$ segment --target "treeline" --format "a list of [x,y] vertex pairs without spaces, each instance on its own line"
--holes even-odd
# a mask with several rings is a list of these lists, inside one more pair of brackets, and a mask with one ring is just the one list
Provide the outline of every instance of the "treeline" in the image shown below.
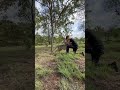
[[96,36],[99,37],[104,41],[119,41],[120,39],[120,28],[118,27],[111,28],[107,30],[101,27],[97,27],[93,29],[92,32],[95,33]]
[[31,47],[31,45],[34,41],[32,40],[34,40],[33,36],[34,38],[32,31],[32,24],[28,23],[14,23],[10,21],[6,20],[2,20],[0,23],[0,46],[19,46],[24,45],[28,47]]
[[[49,36],[45,36],[37,34],[35,36],[35,45],[46,45],[46,46],[50,45],[48,37]],[[54,39],[53,43],[56,44],[64,44],[64,38],[60,36],[56,36],[58,37],[54,37]],[[85,43],[85,38],[79,38],[81,39],[77,38],[74,38],[75,40],[78,44],[81,43]]]

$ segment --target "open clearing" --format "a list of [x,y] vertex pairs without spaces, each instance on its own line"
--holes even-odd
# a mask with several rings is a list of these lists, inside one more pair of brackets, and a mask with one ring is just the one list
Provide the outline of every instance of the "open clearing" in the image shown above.
[[[63,51],[54,55],[52,54],[50,54],[50,48],[48,47],[49,48],[41,47],[36,47],[36,57],[35,61],[36,71],[36,90],[84,90],[85,88],[84,77],[83,78],[83,79],[78,78],[76,77],[80,77],[78,76],[83,77],[79,75],[77,76],[78,75],[73,75],[71,71],[69,74],[69,70],[74,68],[71,66],[71,69],[69,66],[66,66],[69,65],[68,62],[69,64],[70,62],[72,66],[72,64],[71,62],[73,62],[75,66],[73,66],[73,67],[77,67],[79,68],[79,71],[77,72],[82,72],[84,76],[85,68],[85,61],[83,56],[79,54],[75,55],[75,58],[73,54],[73,53],[68,54],[70,55],[64,55],[66,54],[65,51]],[[71,61],[65,62],[68,60],[70,59],[70,57],[72,61]],[[62,62],[62,59],[67,60],[64,62],[63,60]],[[65,68],[64,65],[66,62],[66,64]],[[77,71],[78,69],[75,68]],[[63,70],[63,66],[64,68]],[[74,74],[76,74],[75,72]]]

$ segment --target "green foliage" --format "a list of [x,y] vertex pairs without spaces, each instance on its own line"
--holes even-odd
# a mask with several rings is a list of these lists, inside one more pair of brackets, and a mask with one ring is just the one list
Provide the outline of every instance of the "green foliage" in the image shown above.
[[[23,45],[28,49],[30,49],[33,44],[34,46],[34,30],[33,32],[34,25],[33,27],[34,23],[33,16],[34,10],[33,5],[34,1],[32,0],[31,1],[29,0],[23,1],[25,0],[7,0],[5,1],[1,1],[1,7],[0,5],[1,14],[4,14],[4,12],[8,12],[11,7],[13,7],[15,10],[15,6],[18,10],[19,11],[12,16],[16,16],[20,18],[19,23],[17,23],[13,21],[13,22],[8,20],[9,14],[7,18],[7,15],[3,15],[2,20],[0,22],[0,26],[1,30],[0,35],[1,35],[0,44],[2,46],[16,46]],[[26,23],[23,23],[23,19],[27,21]]]
[[5,11],[11,6],[15,4],[16,0],[7,0],[5,1],[1,1],[0,10],[3,11],[1,10]]
[[[51,46],[51,53],[52,51],[54,39],[54,35],[56,34],[61,35],[61,33],[60,29],[64,28],[64,32],[62,33],[67,34],[71,32],[71,31],[72,30],[68,29],[68,25],[74,24],[73,23],[69,18],[71,15],[72,17],[74,13],[78,12],[78,9],[82,6],[84,6],[84,0],[74,0],[76,1],[71,0],[66,2],[63,0],[58,1],[60,0],[49,1],[51,0],[37,0],[36,2],[42,7],[43,7],[44,11],[43,9],[40,14],[39,12],[38,14],[38,10],[36,10],[36,28],[38,31],[38,28],[42,28],[43,29],[43,33],[50,38],[51,44],[50,42]],[[59,41],[60,40],[59,42],[61,41],[59,37]]]
[[48,37],[47,36],[43,36],[36,34],[35,37],[35,45],[48,45],[48,40],[47,39]]
[[110,33],[111,37],[115,39],[119,39],[120,37],[120,28],[112,28],[110,31]]
[[119,13],[119,10],[120,0],[105,0],[104,5],[104,9],[108,11],[111,10],[115,10],[113,11],[117,10]]
[[57,43],[58,44],[63,42],[64,38],[61,36],[57,37],[54,37],[54,43]]

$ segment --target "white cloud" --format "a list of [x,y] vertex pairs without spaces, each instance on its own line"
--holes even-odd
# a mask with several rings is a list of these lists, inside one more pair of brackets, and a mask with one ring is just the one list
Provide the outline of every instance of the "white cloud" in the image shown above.
[[88,7],[85,9],[92,10],[92,12],[91,13],[87,13],[87,14],[91,21],[90,22],[93,26],[93,27],[97,26],[101,26],[107,29],[115,25],[118,25],[119,27],[120,23],[119,20],[120,22],[120,17],[117,17],[117,16],[114,11],[107,11],[109,12],[105,11],[103,4],[104,6],[104,0],[87,0],[86,4],[87,3],[88,3]]
[[[79,38],[84,37],[83,29],[85,28],[81,28],[83,30],[78,30],[81,29],[79,27],[84,23],[85,19],[85,15],[84,10],[82,10],[74,14],[74,18],[73,20],[71,15],[69,19],[74,22],[74,24],[69,26],[69,28],[73,30],[72,33],[72,37],[78,37]],[[38,3],[35,3],[35,4],[39,11],[42,11],[41,5],[40,7]],[[41,28],[39,32],[38,30],[39,34],[41,33]]]

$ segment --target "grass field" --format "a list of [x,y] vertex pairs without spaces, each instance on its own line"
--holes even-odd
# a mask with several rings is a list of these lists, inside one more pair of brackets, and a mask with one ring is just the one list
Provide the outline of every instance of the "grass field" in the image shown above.
[[62,52],[57,52],[53,54],[50,53],[50,47],[40,46],[36,46],[36,51],[35,68],[36,80],[35,78],[36,84],[35,82],[36,90],[84,90],[85,88],[85,57],[80,54],[83,50],[84,52],[84,44],[81,44],[81,46],[79,46],[79,51],[78,49],[77,54],[74,54],[71,49],[69,54],[67,54],[66,55],[65,50],[61,51]]
[[0,50],[0,90],[29,90],[34,89],[34,52],[32,51],[26,51],[25,48],[21,47],[1,47]]
[[118,68],[120,69],[120,43],[111,41],[108,43],[109,42],[104,42],[105,48],[105,52],[103,56],[101,57],[100,62],[100,66],[95,67],[90,61],[90,59],[89,55],[86,54],[86,74],[85,72],[86,76],[86,90],[120,90],[120,74],[119,72],[115,72],[115,70],[109,67],[108,68],[108,64],[112,63],[112,62],[116,61],[117,63]]
[[[120,45],[118,42],[114,42],[114,44],[111,40],[110,42],[105,42],[105,54],[101,57],[100,62],[100,66],[96,67],[92,64],[90,58],[88,54],[86,54],[86,63],[85,61],[85,57],[79,53],[84,52],[84,45],[82,42],[79,46],[79,50],[78,48],[77,54],[74,54],[71,49],[69,54],[65,54],[65,50],[61,51],[62,52],[57,52],[53,54],[50,53],[50,46],[46,47],[44,45],[42,46],[36,46],[35,49],[35,86],[36,90],[84,90],[86,85],[86,90],[119,90],[120,88],[120,73],[115,71],[111,68],[106,65],[116,60],[118,68],[120,69],[120,53],[119,55],[120,49]],[[0,58],[1,56],[0,65],[0,89],[7,90],[9,89],[7,88],[11,88],[11,90],[20,89],[29,90],[33,87],[34,83],[30,83],[33,81],[34,82],[34,72],[33,74],[34,70],[33,71],[34,66],[34,62],[33,57],[34,59],[34,53],[30,53],[30,51],[26,51],[23,47],[4,47],[0,48]],[[85,81],[86,78],[86,83]]]

